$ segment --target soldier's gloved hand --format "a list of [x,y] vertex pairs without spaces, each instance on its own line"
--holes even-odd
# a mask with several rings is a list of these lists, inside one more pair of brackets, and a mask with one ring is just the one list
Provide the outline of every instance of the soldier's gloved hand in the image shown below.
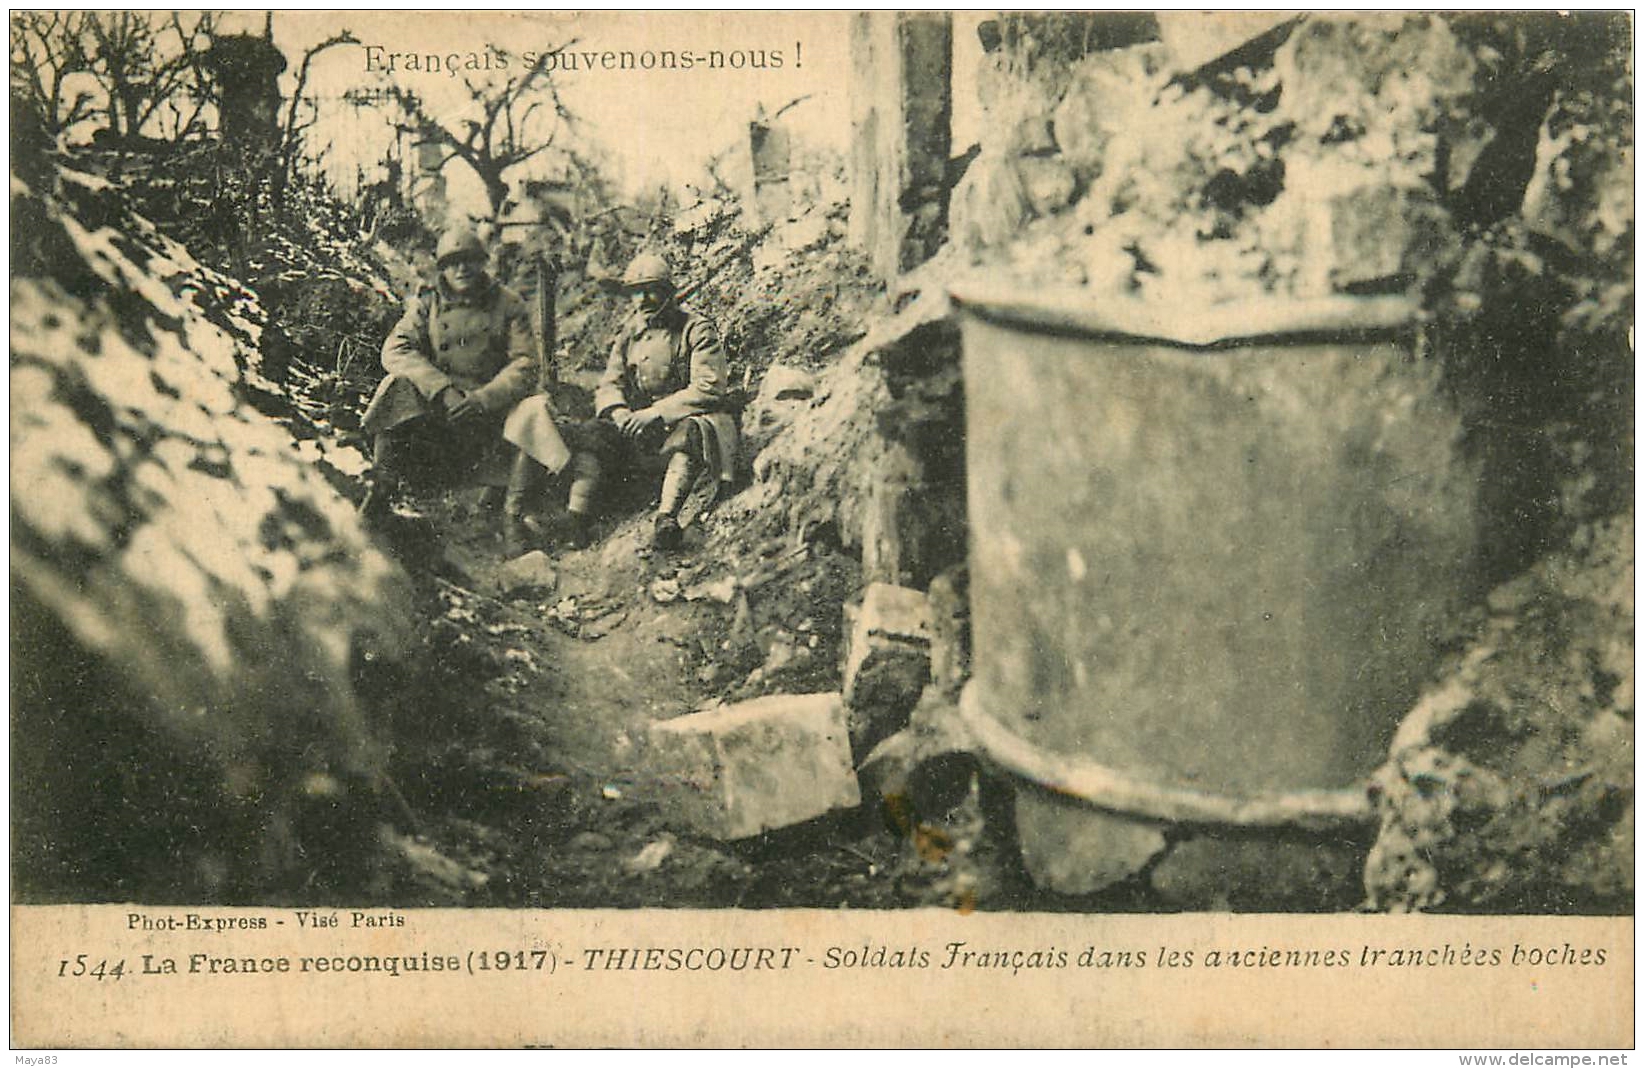
[[484,409],[472,396],[455,387],[448,387],[438,396],[447,419],[454,423],[466,422],[483,414]]
[[637,437],[648,428],[662,420],[662,415],[653,408],[647,408],[639,411],[629,413],[626,418],[618,423],[624,434],[630,437]]

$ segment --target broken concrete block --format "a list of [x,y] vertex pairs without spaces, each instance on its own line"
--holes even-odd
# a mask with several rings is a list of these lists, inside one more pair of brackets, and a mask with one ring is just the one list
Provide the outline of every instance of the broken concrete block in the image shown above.
[[1110,144],[1127,130],[1135,131],[1146,121],[1151,99],[1169,76],[1169,54],[1165,46],[1155,43],[1110,52],[1092,53],[1072,66],[1069,88],[1051,113],[1054,138],[1063,160],[1082,181],[1091,182],[1111,165]]
[[1017,791],[1016,818],[1019,844],[1024,865],[1037,886],[1063,894],[1077,895],[1095,893],[1135,875],[1167,847],[1159,824],[1126,817],[1032,788]]
[[528,589],[552,591],[557,584],[557,574],[548,555],[540,550],[535,550],[508,561],[499,569],[497,579],[499,588],[505,593]]
[[930,640],[929,604],[926,595],[920,591],[884,583],[876,583],[869,586],[864,594],[858,625],[866,634],[928,645]]
[[828,218],[825,212],[818,210],[790,222],[776,231],[775,235],[779,244],[790,252],[799,252],[814,249],[822,245],[830,237],[831,231]]
[[1334,268],[1330,277],[1338,288],[1398,275],[1403,268],[1412,236],[1406,205],[1407,195],[1397,189],[1382,187],[1365,187],[1332,198],[1327,202]]
[[657,870],[674,850],[674,843],[671,837],[666,836],[650,843],[635,855],[623,863],[623,870],[631,875],[641,875]]
[[650,740],[654,773],[662,785],[666,815],[704,834],[723,840],[739,839],[813,819],[835,809],[851,808],[861,804],[860,789],[853,769],[843,707],[838,693],[767,697],[651,724]]
[[898,442],[883,443],[870,473],[865,468],[863,478],[866,489],[861,524],[863,582],[904,585],[913,581],[914,572],[924,569],[926,527],[922,521],[921,501],[926,496],[923,465],[907,446]]
[[761,272],[779,269],[791,260],[792,250],[779,240],[761,242],[755,246],[751,254],[752,265],[756,272]]
[[1397,186],[1391,169],[1366,183],[1362,168],[1302,163],[1284,173],[1287,192],[1275,201],[1262,220],[1263,243],[1283,258],[1293,258],[1297,266],[1293,290],[1308,295],[1381,288],[1399,281],[1440,254],[1453,230],[1443,209],[1428,191]]
[[844,674],[844,702],[850,710],[851,739],[862,749],[904,725],[908,712],[914,707],[930,677],[931,651],[930,609],[926,596],[919,591],[877,582],[869,587],[859,610],[846,616],[850,637]]
[[1374,115],[1379,122],[1409,122],[1408,113],[1443,114],[1476,91],[1480,59],[1444,18],[1388,11],[1343,13],[1304,19],[1274,53],[1273,68],[1284,91],[1274,117],[1298,122],[1297,139],[1324,137],[1341,116]]
[[1012,158],[984,153],[967,170],[952,194],[950,202],[951,234],[957,243],[969,250],[995,248],[1008,242],[1032,216],[1033,208]]
[[1048,113],[1037,112],[1028,116],[1018,123],[1007,144],[1007,153],[1019,156],[1038,156],[1051,154],[1058,150]]
[[858,777],[866,796],[880,798],[907,819],[915,821],[926,816],[934,818],[951,810],[968,790],[978,768],[977,747],[961,721],[957,706],[928,687],[920,703],[909,716],[909,725],[876,744],[858,766]]

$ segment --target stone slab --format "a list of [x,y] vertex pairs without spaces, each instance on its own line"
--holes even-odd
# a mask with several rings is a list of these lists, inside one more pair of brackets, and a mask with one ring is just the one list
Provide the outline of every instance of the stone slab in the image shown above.
[[1175,844],[1149,875],[1154,890],[1166,905],[1181,909],[1291,912],[1351,910],[1365,899],[1363,872],[1369,845],[1349,840],[1325,840],[1308,836],[1245,832],[1222,835],[1202,834]]
[[853,767],[844,709],[839,693],[771,696],[656,723],[650,729],[652,768],[663,788],[665,813],[680,824],[720,840],[736,840],[860,805],[860,791]]
[[540,550],[534,550],[508,561],[499,568],[497,574],[497,585],[503,593],[525,590],[538,590],[552,592],[557,584],[557,573],[548,554]]
[[1167,848],[1161,825],[1114,814],[1034,788],[1023,788],[1017,792],[1016,817],[1019,844],[1025,868],[1037,886],[1062,894],[1079,895],[1095,893],[1135,875]]

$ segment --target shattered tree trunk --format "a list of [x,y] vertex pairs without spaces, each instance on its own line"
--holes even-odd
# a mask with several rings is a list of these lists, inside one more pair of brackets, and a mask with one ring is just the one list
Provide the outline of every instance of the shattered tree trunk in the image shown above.
[[876,275],[887,282],[932,256],[945,236],[947,209],[946,168],[950,150],[952,40],[950,15],[932,12],[902,13],[881,11],[855,14],[851,36],[852,187],[849,226],[852,241],[866,251]]
[[279,137],[279,109],[283,99],[277,80],[288,64],[283,55],[268,39],[250,34],[218,37],[203,62],[221,88],[219,108],[221,132],[227,141],[269,148]]

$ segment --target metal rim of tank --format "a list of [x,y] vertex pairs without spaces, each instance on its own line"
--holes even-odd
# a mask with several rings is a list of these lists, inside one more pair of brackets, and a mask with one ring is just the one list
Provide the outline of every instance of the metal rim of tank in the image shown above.
[[1215,305],[1215,314],[1185,317],[1179,303],[1120,296],[1101,301],[1066,293],[977,288],[950,290],[951,300],[961,312],[986,322],[1032,333],[1161,344],[1188,350],[1215,351],[1280,340],[1287,344],[1333,339],[1367,339],[1405,335],[1418,327],[1420,306],[1416,299],[1405,295],[1333,296],[1299,299],[1266,297]]
[[1355,788],[1300,790],[1237,797],[1151,783],[1135,775],[1086,757],[1049,752],[1020,737],[981,709],[976,687],[972,684],[964,687],[957,707],[962,732],[980,757],[1018,778],[1054,792],[1118,814],[1175,823],[1252,828],[1296,827],[1316,830],[1373,823],[1375,814],[1367,783]]

